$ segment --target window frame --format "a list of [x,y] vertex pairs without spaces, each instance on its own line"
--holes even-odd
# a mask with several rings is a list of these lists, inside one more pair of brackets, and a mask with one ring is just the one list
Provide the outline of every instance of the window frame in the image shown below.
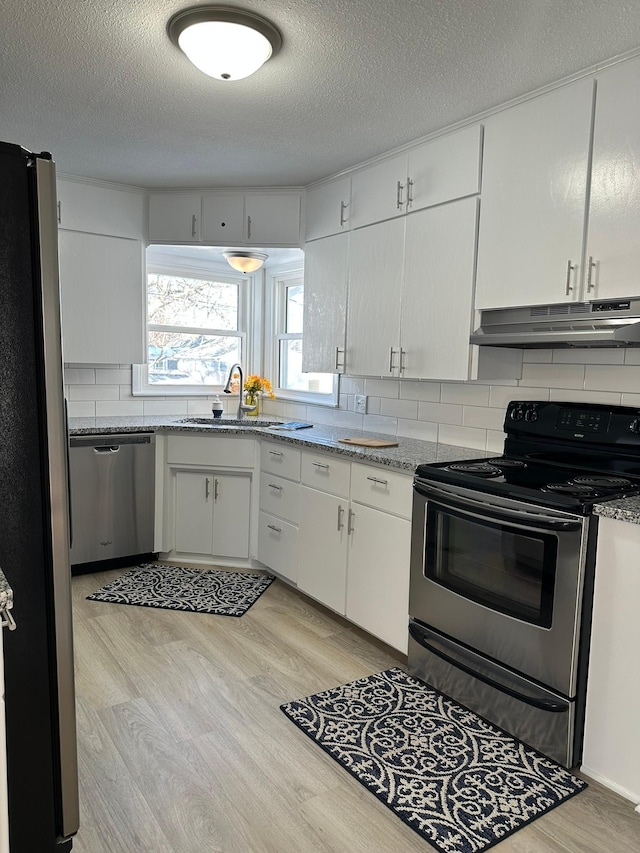
[[[186,258],[182,258],[174,263],[165,263],[155,262],[147,263],[144,279],[143,297],[144,301],[144,349],[148,359],[149,331],[157,328],[159,324],[150,324],[148,314],[148,278],[150,274],[157,274],[238,284],[238,329],[231,337],[239,337],[241,354],[240,360],[243,365],[252,365],[254,350],[260,350],[249,331],[253,329],[252,319],[256,289],[256,274],[239,273],[218,264],[211,264],[204,267],[198,262],[190,264]],[[132,365],[132,396],[185,397],[200,396],[205,397],[214,396],[222,392],[223,385],[153,384],[149,382],[148,363]],[[210,330],[203,327],[171,326],[162,325],[163,329],[188,334],[197,334],[201,332],[222,336],[230,330]]]
[[302,339],[304,347],[304,330],[300,333],[286,333],[286,287],[295,284],[301,284],[304,288],[304,266],[298,263],[271,268],[267,270],[265,326],[265,362],[269,367],[269,374],[272,378],[273,390],[277,399],[287,402],[298,402],[336,408],[338,407],[339,379],[338,374],[333,374],[333,390],[329,393],[323,393],[284,388],[280,386],[280,342],[285,340]]

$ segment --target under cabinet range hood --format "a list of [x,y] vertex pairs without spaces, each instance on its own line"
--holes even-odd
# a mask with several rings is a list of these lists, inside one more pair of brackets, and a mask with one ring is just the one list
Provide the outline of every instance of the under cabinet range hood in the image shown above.
[[519,348],[613,347],[640,346],[640,297],[626,300],[557,304],[553,305],[495,309],[485,309],[480,312],[480,325],[470,336],[470,344]]

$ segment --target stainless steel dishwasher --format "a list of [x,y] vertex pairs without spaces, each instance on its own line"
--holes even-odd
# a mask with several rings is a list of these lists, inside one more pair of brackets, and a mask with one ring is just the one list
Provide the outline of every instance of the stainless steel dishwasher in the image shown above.
[[70,480],[72,532],[71,563],[77,574],[90,569],[86,564],[107,560],[123,565],[128,557],[152,555],[154,540],[155,440],[154,434],[121,434],[104,436],[74,436],[70,438]]

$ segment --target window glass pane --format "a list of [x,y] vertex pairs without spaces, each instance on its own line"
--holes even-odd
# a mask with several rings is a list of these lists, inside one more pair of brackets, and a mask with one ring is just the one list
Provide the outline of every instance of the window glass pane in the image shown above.
[[302,357],[302,339],[296,339],[280,340],[280,371],[279,384],[281,388],[289,390],[297,390],[329,394],[333,392],[333,375],[321,373],[301,373]]
[[185,326],[236,331],[238,328],[238,284],[169,275],[150,273],[148,277],[148,320],[151,325]]
[[290,334],[295,333],[302,333],[303,329],[303,294],[304,290],[303,285],[291,285],[286,287],[286,315],[285,332]]
[[148,369],[149,383],[153,385],[172,384],[197,385],[221,385],[225,383],[231,364],[241,361],[241,338],[234,336],[218,336],[149,331],[149,348]]

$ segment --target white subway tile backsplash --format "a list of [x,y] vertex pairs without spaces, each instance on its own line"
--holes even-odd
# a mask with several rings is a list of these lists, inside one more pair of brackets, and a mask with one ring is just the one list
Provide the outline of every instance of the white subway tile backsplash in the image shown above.
[[69,401],[91,400],[93,401],[102,400],[119,400],[119,386],[115,385],[69,385]]
[[364,415],[360,413],[337,410],[333,410],[333,419],[332,424],[337,427],[351,428],[359,431],[363,429],[363,421]]
[[363,416],[363,429],[390,435],[396,435],[397,429],[397,419],[389,417],[376,416],[367,414]]
[[376,397],[368,396],[367,399],[366,409],[367,409],[366,413],[373,415],[379,415],[381,407],[381,397]]
[[127,369],[95,369],[95,380],[96,384],[115,384],[131,386],[131,368]]
[[117,401],[96,401],[95,405],[97,417],[104,417],[123,416],[127,417],[140,416],[144,416],[143,401]]
[[636,393],[640,391],[640,365],[603,366],[599,365],[586,365],[586,370],[584,387],[588,390],[615,391]]
[[549,400],[557,402],[564,402],[591,403],[607,405],[620,405],[621,396],[620,392],[593,391],[585,391],[561,389],[550,389],[550,395]]
[[553,350],[549,349],[525,349],[523,352],[523,363],[548,363],[552,362],[553,356]]
[[79,368],[65,367],[64,372],[64,381],[66,385],[86,384],[95,385],[95,370],[88,368]]
[[95,411],[96,403],[93,401],[79,401],[75,402],[69,401],[68,406],[68,411],[69,417],[95,417]]
[[597,347],[595,348],[578,348],[558,349],[553,352],[553,363],[560,364],[599,364],[603,365],[618,364],[624,364],[624,350],[620,348],[607,348]]
[[630,347],[624,349],[625,359],[624,363],[629,365],[636,364],[640,364],[640,348],[636,347]]
[[511,387],[507,387],[492,385],[490,393],[489,405],[504,412],[508,404],[512,400],[536,400],[545,401],[549,399],[549,391],[541,388],[525,386]]
[[477,406],[463,406],[463,418],[462,422],[464,426],[495,430],[501,430],[504,422],[504,410],[501,409]]
[[353,395],[358,394],[364,394],[365,382],[364,378],[344,376],[340,376],[340,392]]
[[477,406],[489,406],[489,400],[490,386],[479,384],[467,384],[463,383],[451,384],[447,384],[443,383],[441,387],[441,402]]
[[436,442],[438,435],[438,424],[414,420],[410,420],[398,419],[397,435],[401,437]]
[[462,413],[463,409],[461,405],[446,404],[440,403],[419,402],[418,417],[419,420],[449,424],[462,424]]
[[145,399],[143,402],[144,415],[156,416],[171,415],[188,415],[188,404],[187,400],[168,399],[158,401]]
[[212,416],[212,408],[211,410],[212,401],[208,399],[201,399],[189,400],[187,402],[187,412],[189,415],[200,416]]
[[[531,386],[547,388],[557,388],[580,389],[584,387],[585,365],[535,364],[523,364],[522,379],[523,384]],[[620,368],[612,367],[606,369],[613,370]]]
[[487,431],[482,429],[444,424],[440,424],[438,430],[438,442],[476,449],[484,451],[486,446],[487,438]]
[[621,405],[633,407],[640,407],[640,394],[630,393],[623,393],[621,396]]
[[398,418],[413,419],[417,419],[418,413],[418,401],[381,398],[380,405],[380,415]]
[[400,381],[393,379],[370,379],[368,377],[365,381],[365,388],[364,393],[368,395],[398,399],[399,395]]
[[503,450],[505,437],[505,433],[501,431],[487,430],[486,450],[490,453],[502,454]]
[[440,402],[441,386],[440,382],[412,381],[404,380],[400,382],[400,398],[405,399],[429,402]]

